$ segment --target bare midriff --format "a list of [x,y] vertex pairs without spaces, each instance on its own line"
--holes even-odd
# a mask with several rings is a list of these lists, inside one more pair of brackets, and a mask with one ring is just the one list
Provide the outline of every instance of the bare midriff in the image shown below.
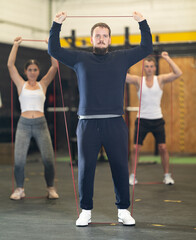
[[27,111],[22,113],[21,114],[22,117],[31,119],[36,118],[43,117],[44,115],[45,114],[39,111]]

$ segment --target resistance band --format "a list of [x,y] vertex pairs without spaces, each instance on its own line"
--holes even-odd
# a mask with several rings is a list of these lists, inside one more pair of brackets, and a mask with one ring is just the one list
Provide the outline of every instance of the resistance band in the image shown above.
[[11,79],[11,141],[12,145],[11,143],[12,147],[12,194],[14,191],[14,136],[13,131],[14,133],[13,128],[13,82]]
[[87,16],[83,16],[77,15],[79,16],[75,16],[71,15],[73,16],[66,16],[66,18],[125,18],[134,17],[132,16],[105,16],[107,15],[103,16],[94,16],[90,15],[92,16],[85,15]]
[[[14,191],[14,161],[15,163],[14,156],[14,136],[13,121],[13,82],[11,79],[11,133],[12,149],[12,194]],[[26,197],[26,196],[23,198],[35,198],[33,199],[40,198],[44,198],[47,196],[33,197]]]
[[[56,154],[57,150],[56,137],[56,89],[55,78],[53,81],[53,94],[54,98],[53,96],[54,102],[54,151],[55,167],[55,177],[54,181],[56,178],[56,172],[57,174],[56,167]],[[56,182],[56,189],[57,187],[57,180]]]
[[59,62],[58,63],[58,74],[60,87],[61,95],[62,102],[63,108],[64,117],[64,121],[66,132],[68,146],[70,161],[71,167],[72,177],[74,190],[75,198],[76,205],[78,217],[79,217],[79,212],[77,199],[77,195],[75,183],[74,174],[72,160],[71,151],[69,137],[67,122],[65,111],[64,101],[62,88],[61,77],[60,73]]
[[[171,117],[170,132],[170,137],[171,135],[170,139],[171,143],[170,141],[171,145],[171,156],[172,158],[173,148],[173,84],[171,81],[171,111],[170,109],[171,113],[170,112]],[[173,164],[169,164],[170,166],[171,172],[172,177],[173,175]],[[170,159],[171,159],[170,157],[169,161],[170,163]]]
[[[14,191],[14,139],[13,118],[13,82],[11,79],[11,132],[12,150],[12,194]],[[55,110],[56,104],[56,98],[55,83],[55,79],[54,82],[54,156],[55,162],[54,166],[55,172],[55,177],[56,175],[56,114]],[[46,40],[36,40],[26,39],[22,39],[22,41],[27,41],[42,42],[46,42]],[[41,196],[39,197],[23,197],[25,198],[36,199],[40,198],[44,198],[47,196]]]
[[38,40],[26,39],[22,39],[22,41],[26,41],[37,42],[46,42],[46,40]]
[[[74,188],[75,198],[78,216],[79,216],[78,204],[77,200],[77,196],[75,184],[73,168],[71,153],[70,145],[69,136],[68,130],[66,117],[65,110],[63,95],[61,80],[59,64],[58,62],[58,71],[59,81],[61,93],[63,109],[64,109],[64,120],[66,131],[68,146],[71,167],[73,184]],[[139,109],[138,122],[137,131],[136,150],[135,158],[134,175],[134,181],[132,197],[131,212],[131,216],[133,213],[133,206],[134,196],[135,182],[136,170],[136,166],[138,151],[138,142],[139,132],[140,116],[141,102],[142,92],[142,88],[144,65],[144,61],[143,59],[142,70],[141,82],[140,93]],[[69,18],[73,18],[84,17],[82,18],[89,17],[134,17],[132,16],[66,16]],[[23,41],[28,41],[45,42],[45,40],[37,40],[23,39]],[[56,131],[56,116],[54,116],[54,121],[55,127],[54,131]],[[12,112],[13,112],[13,93],[12,96],[12,102],[11,106]],[[12,114],[12,131],[13,129],[13,113]],[[55,134],[55,150],[56,148],[56,132]],[[54,101],[54,111],[55,109],[56,101]],[[12,142],[13,140],[13,135],[12,137]],[[55,84],[54,87],[55,89]]]
[[[137,132],[137,137],[136,150],[135,159],[134,176],[134,182],[133,189],[132,204],[132,208],[131,215],[133,211],[134,190],[135,183],[136,169],[136,164],[138,152],[138,139],[139,129],[140,113],[141,104],[142,88],[143,71],[144,69],[144,59],[143,61],[142,72],[141,87],[140,92],[140,96],[139,113],[138,121]],[[170,128],[171,142],[171,146],[173,146],[173,86],[171,81],[171,84],[171,114],[171,123]],[[161,182],[140,182],[142,183],[137,183],[140,184],[164,184]],[[171,166],[171,173],[173,176],[173,166]],[[162,55],[150,55],[153,56],[157,56],[162,57]]]
[[138,120],[137,131],[136,146],[135,158],[134,173],[134,180],[132,194],[131,212],[131,217],[133,214],[133,207],[134,195],[135,185],[136,169],[137,163],[138,147],[139,132],[140,116],[141,105],[142,91],[143,80],[144,64],[144,59],[142,62],[142,72],[141,79],[140,94],[139,105]]

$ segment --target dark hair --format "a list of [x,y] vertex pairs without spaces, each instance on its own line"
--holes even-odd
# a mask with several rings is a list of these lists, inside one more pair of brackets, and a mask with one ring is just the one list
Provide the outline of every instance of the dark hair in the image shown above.
[[156,67],[156,62],[155,58],[151,56],[147,56],[144,60],[150,62],[152,61],[152,63],[153,61]]
[[101,23],[96,23],[91,29],[91,37],[93,34],[93,32],[96,27],[107,28],[109,32],[109,36],[111,36],[111,30],[109,26],[105,23],[99,22]]
[[39,69],[40,71],[40,65],[38,61],[33,59],[31,59],[27,61],[24,66],[24,70],[27,70],[28,67],[33,64],[37,65],[37,66]]

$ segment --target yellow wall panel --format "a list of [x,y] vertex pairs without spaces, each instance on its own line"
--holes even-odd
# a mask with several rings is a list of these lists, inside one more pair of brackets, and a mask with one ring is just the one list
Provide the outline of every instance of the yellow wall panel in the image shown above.
[[[180,32],[176,33],[153,33],[152,35],[153,43],[157,42],[155,41],[157,35],[159,38],[159,42],[162,43],[172,43],[196,41],[196,32]],[[86,46],[87,47],[91,46],[90,39],[90,37],[79,37],[77,38],[76,39],[76,46],[79,47]],[[125,39],[124,35],[121,35],[117,36],[112,36],[112,45],[124,45]],[[129,39],[130,44],[139,44],[141,39],[140,35],[131,35],[130,34]],[[64,47],[70,47],[70,45],[66,40],[62,38],[61,41],[61,46]],[[84,44],[85,41],[85,45]]]

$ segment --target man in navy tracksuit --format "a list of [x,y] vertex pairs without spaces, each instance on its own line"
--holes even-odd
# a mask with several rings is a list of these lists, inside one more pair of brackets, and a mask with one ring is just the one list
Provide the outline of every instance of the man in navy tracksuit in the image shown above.
[[152,39],[149,26],[141,14],[137,12],[133,12],[133,17],[139,24],[141,32],[141,45],[131,49],[108,52],[108,47],[111,42],[111,31],[108,25],[104,23],[98,23],[93,26],[91,30],[91,42],[93,46],[93,52],[91,53],[84,51],[73,50],[61,48],[59,37],[62,23],[66,18],[66,12],[61,12],[56,15],[50,33],[48,53],[52,56],[75,71],[77,76],[80,99],[78,112],[79,120],[77,130],[78,152],[78,174],[79,186],[80,206],[83,210],[76,222],[76,226],[87,226],[91,221],[91,209],[93,209],[93,197],[94,179],[97,157],[100,149],[103,144],[108,157],[112,173],[116,197],[116,203],[118,210],[118,221],[126,225],[135,225],[135,221],[131,216],[129,211],[127,210],[130,205],[128,162],[128,129],[122,117],[123,113],[124,87],[127,72],[130,67],[148,55],[152,52]]

